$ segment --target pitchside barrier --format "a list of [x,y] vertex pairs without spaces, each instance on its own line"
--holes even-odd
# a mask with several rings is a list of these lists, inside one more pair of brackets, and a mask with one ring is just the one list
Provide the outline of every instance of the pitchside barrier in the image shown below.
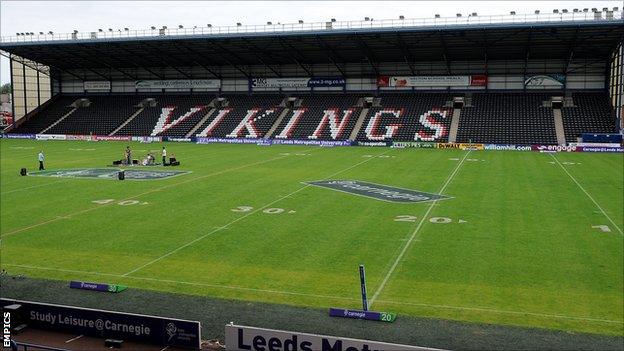
[[[4,312],[6,306],[13,305],[10,319],[15,326],[19,323],[37,329],[60,331],[106,339],[119,339],[159,345],[165,347],[181,347],[199,350],[201,343],[201,322],[127,313],[52,304],[1,298],[0,303]],[[15,305],[21,305],[16,310]]]
[[228,350],[261,351],[269,350],[310,351],[358,351],[387,350],[403,350],[436,351],[441,349],[414,346],[340,337],[287,331],[250,327],[230,324],[225,326],[225,343]]
[[[5,134],[0,137],[12,139],[59,140],[118,141],[159,142],[188,142],[200,144],[222,143],[237,144],[253,144],[267,146],[274,145],[316,145],[324,147],[345,146],[373,146],[403,148],[426,148],[472,150],[478,151],[485,150],[524,151],[553,152],[593,152],[624,153],[624,147],[611,143],[593,143],[561,145],[544,145],[538,144],[526,145],[504,144],[460,143],[447,143],[415,141],[411,142],[395,141],[364,141],[333,140],[328,141],[318,140],[276,139],[246,138],[210,138],[200,137],[182,138],[151,136],[117,136],[83,135],[41,134]],[[608,141],[617,140],[610,135]]]

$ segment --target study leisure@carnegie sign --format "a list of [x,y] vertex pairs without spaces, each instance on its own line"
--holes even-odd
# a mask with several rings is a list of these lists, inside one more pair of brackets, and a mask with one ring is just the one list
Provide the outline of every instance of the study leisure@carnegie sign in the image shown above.
[[370,351],[375,350],[414,350],[425,351],[440,350],[430,348],[357,339],[287,331],[242,326],[230,324],[225,326],[225,341],[228,350],[263,351],[269,350],[292,351],[362,351],[366,350]]

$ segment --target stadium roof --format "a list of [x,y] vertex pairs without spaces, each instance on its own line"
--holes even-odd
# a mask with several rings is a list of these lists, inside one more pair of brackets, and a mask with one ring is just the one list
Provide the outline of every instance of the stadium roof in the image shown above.
[[[239,31],[205,30],[184,34],[168,30],[160,36],[157,29],[155,35],[116,36],[100,38],[75,35],[75,39],[55,38],[45,41],[2,41],[0,50],[61,70],[71,69],[176,67],[207,66],[229,66],[264,65],[268,67],[283,64],[298,64],[305,69],[305,64],[367,62],[374,68],[381,62],[462,61],[474,60],[537,59],[607,59],[609,55],[624,38],[624,19],[616,18],[608,20],[540,21],[512,23],[455,23],[451,25],[431,25],[427,23],[401,22],[401,26],[342,26],[325,23],[325,29],[301,26],[301,30],[279,31]],[[280,71],[272,70],[278,77]]]

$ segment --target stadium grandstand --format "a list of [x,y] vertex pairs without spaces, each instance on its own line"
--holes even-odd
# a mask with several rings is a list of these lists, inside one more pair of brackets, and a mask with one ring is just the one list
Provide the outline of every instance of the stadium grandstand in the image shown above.
[[[12,109],[2,132],[2,182],[3,310],[12,312],[15,349],[85,350],[105,346],[152,350],[206,349],[251,350],[622,349],[624,334],[622,283],[622,134],[624,130],[624,10],[615,6],[500,15],[458,14],[451,17],[376,19],[255,25],[97,29],[87,33],[21,32],[0,38],[0,54],[10,61]],[[368,311],[374,306],[400,314]],[[139,151],[147,154],[144,161],[132,159]],[[41,169],[31,170],[36,155]],[[370,287],[367,295],[364,262]]]

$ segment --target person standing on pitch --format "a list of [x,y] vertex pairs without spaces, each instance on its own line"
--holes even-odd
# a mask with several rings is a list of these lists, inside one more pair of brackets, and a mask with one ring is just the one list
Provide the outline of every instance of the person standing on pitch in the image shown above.
[[39,169],[40,170],[45,170],[44,165],[44,156],[43,151],[40,151],[39,155],[38,153]]
[[128,166],[132,166],[132,162],[131,151],[129,146],[127,146],[126,151],[126,161]]
[[166,160],[167,152],[165,147],[163,145],[162,152],[162,159],[163,167],[166,163]]

